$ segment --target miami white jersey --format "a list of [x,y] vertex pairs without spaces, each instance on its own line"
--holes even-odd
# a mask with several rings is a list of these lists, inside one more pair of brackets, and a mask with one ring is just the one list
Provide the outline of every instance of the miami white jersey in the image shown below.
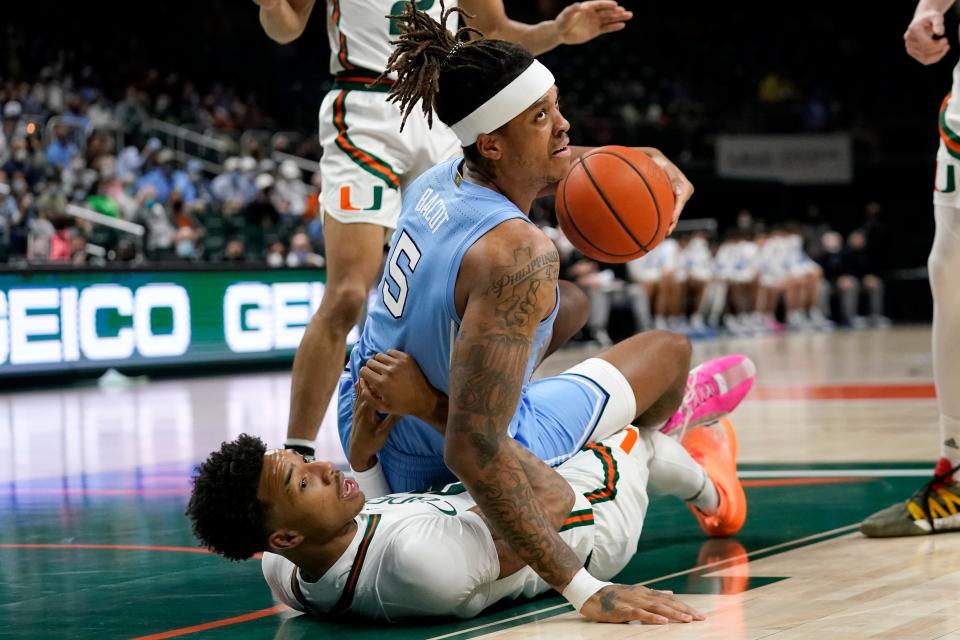
[[[395,46],[390,43],[400,36],[398,24],[385,16],[400,14],[406,4],[405,0],[327,0],[327,32],[331,53],[330,70],[333,75],[343,71],[365,70],[382,73]],[[440,0],[417,0],[417,8],[429,14],[431,18],[439,21],[441,16]],[[456,0],[446,0],[445,7],[457,6]],[[455,16],[450,18],[455,29]]]
[[951,92],[947,94],[941,105],[938,121],[940,139],[935,176],[934,195],[934,204],[956,208],[960,208],[960,190],[957,183],[960,172],[960,62],[958,62],[953,71]]
[[[325,618],[343,614],[390,621],[411,617],[434,616],[472,617],[499,600],[533,596],[550,589],[529,566],[498,581],[499,561],[492,535],[481,517],[471,510],[476,504],[459,482],[438,492],[393,494],[369,500],[357,518],[358,529],[348,549],[317,582],[305,582],[293,562],[272,553],[263,553],[262,570],[275,599],[295,609]],[[576,504],[561,528],[560,535],[597,579],[609,579],[620,572],[635,552],[647,506],[648,463],[654,447],[634,428],[629,428],[601,443],[591,444],[557,469],[576,491]]]

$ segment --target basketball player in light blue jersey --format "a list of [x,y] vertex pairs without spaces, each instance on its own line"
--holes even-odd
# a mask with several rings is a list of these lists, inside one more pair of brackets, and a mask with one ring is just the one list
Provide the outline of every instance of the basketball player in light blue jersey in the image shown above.
[[[455,132],[464,148],[464,159],[449,160],[427,171],[407,189],[377,298],[340,386],[340,432],[352,466],[372,493],[420,488],[460,478],[492,525],[522,560],[589,619],[622,621],[643,608],[642,593],[631,587],[598,583],[548,523],[508,440],[514,438],[542,459],[558,464],[589,442],[601,440],[632,422],[642,427],[683,426],[718,418],[746,393],[753,379],[752,365],[742,356],[696,374],[688,385],[689,342],[680,336],[659,331],[634,337],[556,377],[530,384],[530,374],[548,345],[558,302],[558,255],[555,246],[527,217],[534,198],[551,193],[581,150],[569,147],[568,123],[560,114],[554,76],[525,49],[500,40],[466,40],[467,29],[453,35],[410,2],[399,21],[402,35],[386,69],[398,73],[389,95],[407,115],[420,103],[429,121],[434,113]],[[371,357],[392,347],[409,353],[422,368],[431,385],[450,399],[432,415],[385,420],[384,437],[368,458],[350,446],[350,417],[359,371]],[[742,487],[736,477],[732,431],[719,429],[710,446],[726,452],[722,466],[701,467],[685,452],[677,463],[697,475],[689,494],[706,531],[726,535],[742,526],[746,513]],[[689,181],[657,151],[648,151],[672,177],[677,193],[677,213],[693,191]],[[685,420],[674,416],[685,398]]]

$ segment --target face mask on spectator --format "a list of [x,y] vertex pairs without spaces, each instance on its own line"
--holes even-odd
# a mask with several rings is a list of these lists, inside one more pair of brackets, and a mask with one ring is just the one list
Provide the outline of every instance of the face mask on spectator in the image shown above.
[[26,181],[22,179],[15,179],[12,183],[12,189],[14,193],[18,194],[22,194],[26,192],[28,186]]
[[188,239],[181,239],[176,246],[176,253],[179,258],[192,258],[194,255],[194,246],[192,241]]
[[13,155],[15,161],[20,162],[24,162],[27,160],[28,156],[26,149],[17,149]]

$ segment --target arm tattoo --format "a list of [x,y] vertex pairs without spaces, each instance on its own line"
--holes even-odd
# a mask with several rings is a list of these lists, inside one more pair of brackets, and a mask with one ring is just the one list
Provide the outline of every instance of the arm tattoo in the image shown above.
[[455,440],[457,471],[491,524],[516,553],[552,586],[561,587],[583,565],[570,548],[560,539],[552,522],[541,509],[539,497],[533,493],[528,475],[542,470],[523,463],[511,446],[506,446],[507,430],[517,406],[537,325],[548,310],[556,288],[559,259],[555,248],[533,256],[530,245],[514,250],[513,264],[494,269],[489,286],[472,304],[478,305],[477,318],[462,326],[456,345],[450,375],[450,403],[446,438]]
[[497,301],[497,314],[506,327],[521,326],[531,321],[530,315],[536,310],[539,295],[549,295],[552,291],[542,292],[541,288],[545,282],[555,285],[558,277],[559,255],[556,249],[531,258],[531,247],[521,247],[514,251],[514,265],[497,270],[487,293]]
[[[457,363],[456,372],[463,384],[457,396],[451,395],[457,402],[457,409],[496,419],[506,414],[512,416],[527,362],[527,354],[532,344],[532,340],[522,335],[494,334],[483,340],[472,342]],[[451,371],[451,383],[455,372]]]

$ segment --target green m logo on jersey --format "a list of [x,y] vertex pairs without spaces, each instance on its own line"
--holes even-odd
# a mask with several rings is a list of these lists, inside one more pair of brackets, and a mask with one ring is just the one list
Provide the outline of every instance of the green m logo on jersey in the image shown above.
[[[389,15],[398,15],[403,11],[404,7],[408,4],[408,0],[399,0],[392,5]],[[427,11],[432,8],[435,3],[435,0],[417,0],[416,4],[416,8],[421,11]],[[400,30],[399,25],[395,19],[390,19],[390,25],[389,32],[391,36],[395,36],[400,35]]]

